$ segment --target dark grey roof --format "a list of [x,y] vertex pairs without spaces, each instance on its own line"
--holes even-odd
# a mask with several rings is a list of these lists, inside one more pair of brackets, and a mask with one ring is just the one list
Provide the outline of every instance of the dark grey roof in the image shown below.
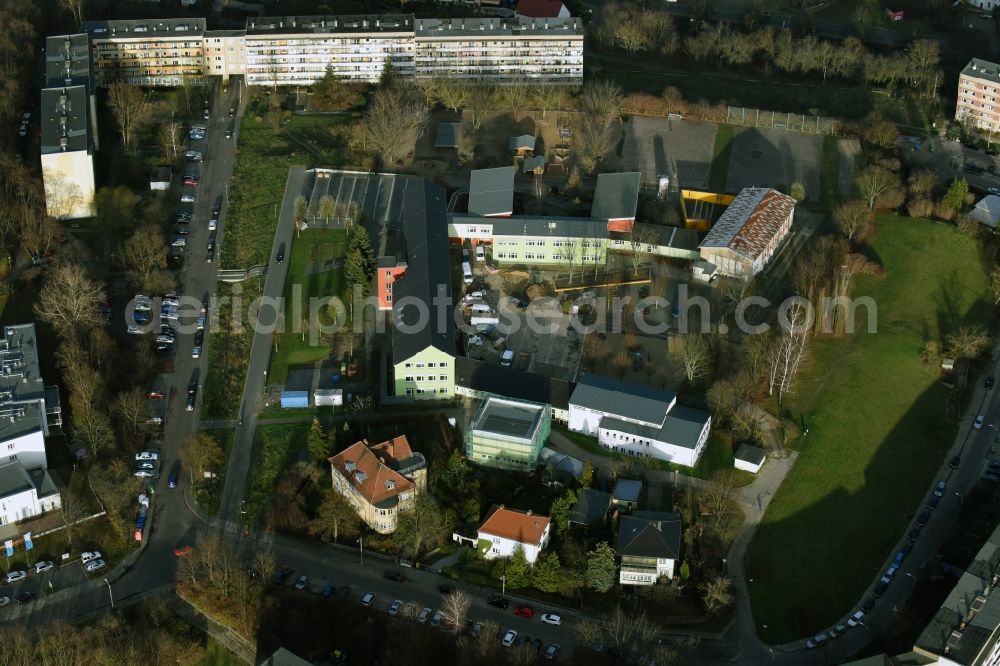
[[570,399],[571,404],[612,415],[658,425],[662,424],[664,416],[677,399],[675,393],[590,374],[584,374],[577,383]]
[[618,479],[615,485],[613,495],[615,500],[634,503],[638,501],[641,493],[642,483],[640,480],[626,479]]
[[89,33],[92,39],[141,39],[154,35],[161,38],[169,37],[184,38],[194,36],[202,36],[205,31],[206,23],[205,18],[185,18],[181,19],[149,19],[94,21],[84,21],[80,28],[81,32]]
[[41,154],[91,150],[92,144],[88,87],[81,85],[63,88],[42,88],[40,99]]
[[703,411],[681,405],[675,405],[667,414],[661,429],[660,440],[685,448],[694,449],[697,445],[702,432],[710,419],[710,415]]
[[510,214],[513,210],[513,186],[515,170],[512,166],[487,169],[472,170],[470,177],[468,210],[471,215],[477,215],[481,216]]
[[621,516],[619,526],[617,552],[619,556],[648,557],[652,558],[675,559],[679,558],[681,531],[680,517],[675,513],[637,512],[633,514]]
[[253,17],[247,19],[246,35],[283,33],[288,34],[367,33],[381,33],[394,32],[413,33],[414,18],[412,14],[350,15],[334,16],[330,15],[275,17]]
[[439,148],[451,148],[458,147],[459,143],[460,123],[445,123],[443,122],[438,124],[435,138],[434,147]]
[[[432,346],[449,355],[455,355],[455,342],[446,215],[446,193],[441,187],[419,178],[407,178],[399,181],[398,186],[403,187],[401,221],[405,236],[407,270],[395,284],[393,294],[393,355],[394,363],[401,362]],[[413,297],[427,306],[426,324],[413,331],[403,332],[398,326],[415,326],[421,317],[418,306],[405,304]]]
[[577,496],[577,500],[569,513],[570,522],[588,525],[594,525],[603,521],[609,511],[611,500],[611,494],[602,491],[588,488],[580,491]]
[[301,658],[288,650],[282,647],[263,661],[261,666],[311,666],[311,662]]
[[[981,659],[983,651],[995,643],[997,633],[1000,629],[1000,598],[992,596],[997,592],[997,577],[1000,572],[1000,526],[990,536],[918,638],[914,645],[915,651],[947,656],[951,663],[966,665],[985,663]],[[965,622],[964,630],[960,625]]]
[[535,156],[524,158],[522,166],[522,173],[527,173],[532,172],[537,168],[544,168],[545,164],[545,158],[541,155],[535,155]]
[[33,324],[3,326],[3,336],[0,340],[0,442],[38,431],[47,432],[45,411],[46,389],[40,372],[37,341]]
[[47,469],[40,468],[29,471],[30,478],[36,489],[37,497],[41,499],[58,493],[58,489]]
[[987,80],[996,83],[1000,83],[1000,65],[992,62],[975,58],[972,58],[961,73],[962,75]]
[[470,390],[551,405],[557,409],[568,410],[569,397],[573,389],[572,383],[526,372],[494,363],[484,363],[471,358],[459,357],[456,361],[456,370],[455,377],[456,385]]
[[641,175],[639,171],[625,173],[602,173],[598,175],[591,213],[592,217],[604,220],[634,218],[636,214]]
[[[663,247],[691,250],[696,250],[699,243],[699,235],[697,231],[676,227],[647,224],[636,222],[635,224],[641,235],[640,237],[647,236],[652,240],[653,244]],[[610,237],[615,238],[624,238],[627,242],[629,238],[629,233],[610,232]]]
[[508,146],[509,150],[514,150],[526,148],[534,151],[536,140],[535,136],[526,134],[527,135],[520,135],[509,139]]
[[150,178],[150,183],[157,182],[171,182],[172,176],[172,172],[171,168],[167,166],[153,168]]
[[35,488],[34,483],[22,465],[19,462],[15,461],[0,466],[0,498],[7,498]]
[[56,87],[76,85],[85,85],[89,86],[92,78],[89,36],[85,33],[51,36],[46,38],[45,64],[46,70],[46,87]]
[[741,444],[734,455],[735,459],[748,462],[754,465],[759,465],[766,459],[766,453],[763,448],[744,443],[745,444]]
[[416,38],[420,39],[437,37],[442,38],[452,37],[459,38],[472,36],[479,37],[503,37],[510,36],[543,35],[555,38],[561,36],[583,36],[582,22],[577,17],[547,18],[513,17],[506,18],[492,17],[490,18],[443,18],[419,19],[415,21]]

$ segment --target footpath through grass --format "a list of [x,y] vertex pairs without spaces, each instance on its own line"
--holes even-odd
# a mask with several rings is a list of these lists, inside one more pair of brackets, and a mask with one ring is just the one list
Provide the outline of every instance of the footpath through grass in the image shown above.
[[[318,318],[323,325],[332,323],[333,317],[327,318],[325,311],[312,313],[309,298],[340,297],[344,286],[344,272],[343,263],[347,240],[347,232],[339,229],[308,229],[293,240],[285,291],[286,304],[285,319],[287,327],[297,323],[302,332],[289,331],[282,336],[272,357],[270,373],[273,382],[285,384],[288,368],[294,366],[311,366],[325,359],[330,353],[330,349],[320,338],[318,344],[310,344],[311,331],[300,322],[295,322],[295,317]],[[299,294],[297,307],[292,301],[297,290]]]
[[[754,617],[762,639],[771,644],[802,638],[830,626],[856,606],[902,535],[933,481],[956,434],[956,426],[944,420],[947,390],[939,380],[938,369],[924,366],[917,355],[927,339],[937,339],[963,324],[988,323],[991,316],[988,279],[978,244],[951,226],[897,216],[880,217],[868,245],[887,270],[884,278],[859,277],[853,297],[868,296],[878,305],[877,332],[813,340],[811,348],[812,362],[783,408],[790,417],[810,430],[799,442],[800,457],[773,499],[750,547],[748,572]],[[867,318],[861,308],[855,330],[867,331]]]

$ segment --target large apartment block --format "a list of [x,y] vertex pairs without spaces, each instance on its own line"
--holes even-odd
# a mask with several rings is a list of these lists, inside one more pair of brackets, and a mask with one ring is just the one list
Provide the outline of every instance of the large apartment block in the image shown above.
[[80,30],[89,35],[94,69],[99,86],[120,78],[142,86],[173,87],[185,80],[198,82],[205,76],[245,76],[248,86],[311,85],[330,70],[337,76],[354,81],[377,82],[388,62],[404,77],[433,78],[442,76],[503,83],[516,78],[559,84],[578,85],[582,83],[583,51],[583,27],[579,19],[568,17],[557,18],[415,19],[411,14],[393,15],[274,17],[248,19],[245,30],[206,31],[204,19],[124,20],[84,22]]
[[989,131],[1000,130],[1000,106],[997,102],[997,93],[1000,86],[1000,65],[990,62],[973,58],[960,74],[957,93],[956,120],[970,123],[975,127]]

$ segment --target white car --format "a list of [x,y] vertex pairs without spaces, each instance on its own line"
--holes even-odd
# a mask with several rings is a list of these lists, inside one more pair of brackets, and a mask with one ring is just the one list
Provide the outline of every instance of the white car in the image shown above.
[[424,607],[421,611],[416,620],[420,623],[426,623],[429,618],[433,612],[431,608]]
[[508,630],[502,640],[502,644],[504,647],[508,647],[512,646],[518,635],[515,630]]
[[476,245],[475,252],[476,260],[480,262],[484,261],[485,257],[485,253],[484,249],[482,245]]
[[158,453],[150,451],[144,451],[139,453],[135,454],[136,461],[157,461],[159,456]]
[[851,627],[858,626],[863,618],[865,614],[863,610],[858,610],[847,620],[847,624]]
[[156,470],[156,463],[152,461],[144,461],[137,462],[137,469],[144,470]]
[[469,337],[467,341],[468,345],[473,346],[478,346],[482,345],[482,339],[478,334],[473,336]]
[[829,637],[824,633],[822,633],[817,635],[812,638],[807,640],[805,644],[808,649],[813,649],[821,645],[827,641]]
[[187,244],[187,240],[184,236],[179,236],[173,240],[171,245],[174,247],[185,247]]
[[198,317],[196,320],[196,330],[204,330],[205,326],[205,318],[203,315],[202,317]]
[[27,577],[27,573],[24,571],[15,570],[17,571],[12,571],[6,574],[4,579],[7,584],[11,584],[25,579]]
[[215,231],[217,228],[217,222],[218,222],[216,218],[212,218],[209,220],[208,229],[211,231]]
[[561,625],[561,617],[556,614],[549,614],[547,613],[542,615],[540,619],[544,623],[546,623],[557,626]]
[[482,300],[484,297],[484,293],[481,291],[474,291],[467,294],[466,299],[473,301]]
[[398,613],[400,608],[404,603],[400,600],[393,601],[388,610],[388,614],[391,616],[396,616]]
[[100,551],[89,551],[81,553],[80,558],[82,562],[86,563],[95,560],[99,559],[103,556]]
[[0,597],[0,608],[10,605],[11,601],[10,597],[3,596],[5,597]]
[[200,358],[201,351],[201,347],[199,346],[193,346],[192,349],[192,359],[196,359]]
[[155,478],[156,474],[155,470],[141,469],[137,469],[134,474],[135,477],[140,478]]
[[974,424],[974,428],[977,429],[981,429],[984,423],[984,416],[980,415],[975,419]]
[[127,325],[127,333],[134,335],[142,335],[145,331],[140,326],[134,325]]
[[363,606],[370,606],[374,600],[376,595],[370,592],[365,594],[362,598],[361,602]]
[[54,566],[53,562],[49,561],[38,561],[34,566],[34,573],[39,574],[49,570],[53,568]]
[[104,568],[107,565],[103,559],[96,559],[86,563],[85,568],[88,573],[92,573]]
[[196,196],[192,193],[184,193],[181,198],[181,202],[186,203],[194,203]]

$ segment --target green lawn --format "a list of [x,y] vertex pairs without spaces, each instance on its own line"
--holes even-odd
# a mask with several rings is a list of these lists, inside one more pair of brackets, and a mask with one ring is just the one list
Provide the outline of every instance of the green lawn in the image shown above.
[[230,652],[220,643],[208,636],[206,637],[205,654],[201,662],[201,666],[243,666],[244,662]]
[[209,516],[216,516],[220,507],[222,493],[225,483],[225,478],[235,433],[235,429],[231,428],[206,429],[202,432],[213,437],[219,444],[223,453],[222,460],[216,471],[217,477],[210,479],[195,479],[194,499],[200,510]]
[[[202,399],[202,418],[215,419],[235,418],[243,392],[247,363],[250,355],[253,333],[246,316],[248,306],[263,292],[264,278],[254,278],[237,284],[217,283],[216,295],[221,303],[218,314],[220,326],[210,335],[208,347],[208,364]],[[242,303],[242,330],[234,330],[232,324],[232,299],[238,286]]]
[[716,132],[709,178],[709,192],[720,193],[725,192],[732,149],[732,142],[735,126],[728,124],[718,123]]
[[252,515],[261,510],[271,496],[277,479],[283,470],[298,458],[299,454],[306,446],[309,431],[311,424],[306,422],[297,424],[262,425],[257,428],[255,440],[255,463],[252,467],[252,479],[247,496],[248,511]]
[[[313,365],[325,359],[330,353],[330,349],[320,338],[318,344],[310,344],[310,332],[304,326],[298,334],[292,328],[302,326],[296,319],[296,307],[299,315],[311,316],[309,301],[310,297],[340,296],[344,286],[344,272],[342,266],[331,270],[310,274],[310,266],[316,266],[325,262],[344,259],[348,232],[337,229],[308,229],[293,241],[285,290],[286,304],[285,319],[287,332],[281,336],[276,352],[272,353],[270,372],[271,381],[284,384],[289,366]],[[296,306],[292,299],[297,290],[301,295]],[[329,323],[324,314],[316,313],[323,323]]]
[[[783,408],[790,418],[807,426],[810,432],[799,441],[800,457],[771,503],[751,545],[748,568],[754,616],[763,640],[773,644],[805,636],[830,625],[854,607],[907,527],[909,519],[932,482],[956,433],[956,426],[943,420],[948,391],[938,379],[938,369],[925,367],[917,356],[926,339],[937,338],[964,323],[989,323],[991,316],[988,280],[978,244],[947,225],[895,216],[881,216],[868,243],[887,271],[884,278],[859,277],[853,296],[869,296],[878,304],[878,331],[812,341],[812,363]],[[861,309],[856,330],[866,331],[866,318]]]

